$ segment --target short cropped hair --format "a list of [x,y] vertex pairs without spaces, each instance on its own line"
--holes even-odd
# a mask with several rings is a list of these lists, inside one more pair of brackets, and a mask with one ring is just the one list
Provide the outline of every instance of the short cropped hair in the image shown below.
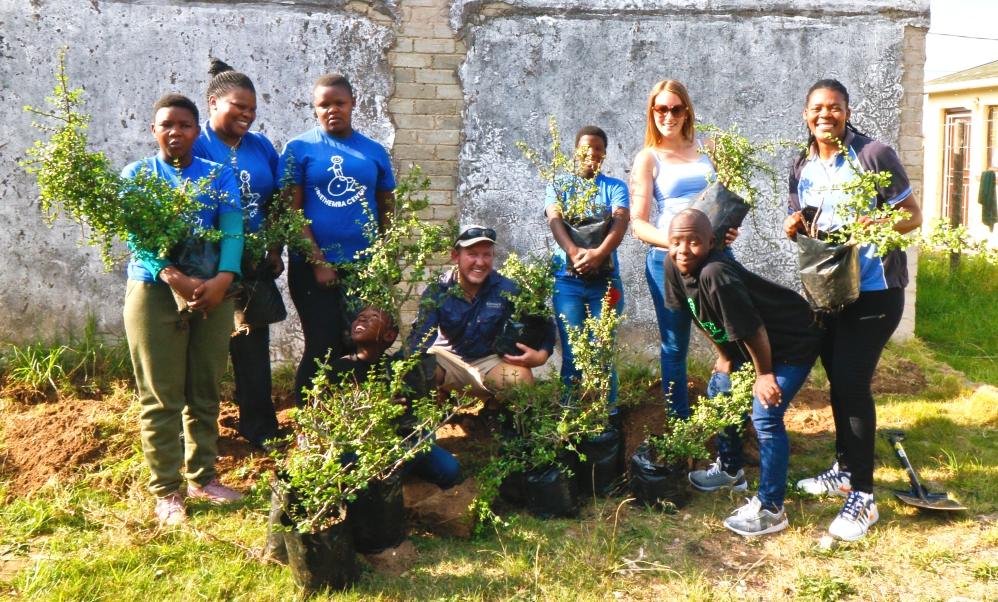
[[180,94],[166,94],[159,99],[155,104],[153,108],[153,120],[155,123],[155,117],[159,110],[163,108],[181,108],[189,110],[192,114],[196,123],[199,123],[199,113],[196,104],[187,97]]

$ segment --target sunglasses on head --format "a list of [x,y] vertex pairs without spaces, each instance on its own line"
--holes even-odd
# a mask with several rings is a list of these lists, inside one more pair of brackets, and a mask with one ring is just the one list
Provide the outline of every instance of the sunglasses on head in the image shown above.
[[674,118],[678,118],[684,116],[687,112],[687,107],[683,105],[667,106],[669,105],[656,105],[652,107],[653,111],[664,117],[670,113],[671,113]]
[[497,237],[495,230],[490,228],[471,228],[461,233],[457,240],[459,242],[481,237],[485,237],[495,242]]

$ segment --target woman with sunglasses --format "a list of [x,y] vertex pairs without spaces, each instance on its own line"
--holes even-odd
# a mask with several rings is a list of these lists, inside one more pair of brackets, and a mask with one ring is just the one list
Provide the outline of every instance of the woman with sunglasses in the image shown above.
[[[205,92],[210,116],[201,126],[201,134],[193,146],[194,156],[228,166],[240,190],[245,233],[258,232],[263,225],[264,215],[277,187],[278,155],[272,143],[263,134],[248,131],[256,119],[256,92],[251,79],[218,59],[212,59],[209,73],[212,77]],[[248,332],[238,332],[230,338],[229,347],[235,383],[234,397],[239,410],[238,432],[248,442],[268,452],[273,451],[273,443],[267,443],[279,437],[279,425],[272,399],[269,324],[251,324]],[[270,249],[265,256],[252,258],[244,255],[242,268],[244,284],[278,276],[285,270],[279,249]]]
[[[630,184],[632,232],[638,239],[651,245],[646,262],[646,275],[656,313],[661,339],[661,374],[664,392],[672,415],[682,418],[689,417],[686,365],[692,319],[688,311],[668,309],[665,304],[664,260],[668,253],[668,230],[672,217],[687,207],[692,198],[708,186],[708,177],[715,175],[714,165],[705,153],[706,148],[713,149],[713,140],[699,141],[695,136],[695,115],[690,97],[684,85],[674,80],[662,80],[653,87],[648,103],[645,148],[637,154],[633,166]],[[738,236],[737,229],[730,229],[726,242],[730,246]],[[653,201],[658,211],[658,217],[654,224],[649,220]]]
[[302,233],[312,242],[312,253],[308,258],[292,253],[288,270],[289,292],[299,316],[305,341],[305,348],[295,379],[296,402],[300,406],[304,403],[303,388],[310,387],[320,361],[343,356],[343,334],[352,318],[343,315],[341,292],[337,289],[341,273],[357,260],[356,255],[369,247],[368,228],[384,226],[389,218],[395,184],[388,153],[382,145],[352,129],[352,113],[357,103],[350,82],[341,74],[327,74],[318,78],[313,88],[313,105],[318,126],[288,142],[283,151],[278,166],[281,173],[291,169],[291,208],[302,210],[311,223]]
[[[800,481],[797,486],[814,495],[835,495],[848,498],[829,528],[830,535],[849,542],[863,538],[879,517],[873,494],[873,483],[876,411],[870,385],[882,351],[902,319],[905,301],[904,289],[908,281],[906,254],[897,249],[880,258],[874,245],[861,246],[860,266],[861,277],[859,298],[835,314],[824,314],[822,322],[827,332],[819,355],[829,380],[836,435],[836,460],[832,467],[814,477]],[[921,226],[922,216],[902,163],[891,148],[858,132],[850,123],[849,92],[838,80],[826,79],[816,82],[808,92],[803,116],[810,133],[807,146],[792,166],[789,184],[789,215],[784,224],[785,234],[793,240],[805,230],[801,209],[822,207],[817,223],[819,230],[827,232],[842,226],[843,219],[835,209],[845,196],[836,187],[855,178],[854,164],[866,171],[891,172],[890,185],[877,189],[875,197],[869,199],[869,208],[888,207],[909,214],[892,228],[904,234]],[[853,160],[845,161],[839,142]],[[869,223],[871,218],[863,216],[856,221]]]

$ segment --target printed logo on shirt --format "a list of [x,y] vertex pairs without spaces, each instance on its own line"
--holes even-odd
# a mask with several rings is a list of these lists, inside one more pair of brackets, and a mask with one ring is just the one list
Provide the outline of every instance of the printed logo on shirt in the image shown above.
[[242,170],[239,175],[240,181],[239,187],[240,187],[242,207],[245,215],[250,218],[255,217],[258,212],[260,194],[252,192],[250,184],[251,175],[247,170]]
[[325,195],[317,186],[314,191],[324,204],[331,207],[345,207],[353,204],[363,198],[366,187],[357,184],[356,179],[344,175],[342,171],[343,157],[334,155],[331,159],[333,165],[326,171],[333,171],[335,175],[327,185]]
[[490,308],[491,309],[502,309],[503,305],[502,303],[498,302],[486,302],[486,307]]
[[718,327],[711,322],[701,322],[698,316],[694,301],[688,297],[687,300],[694,318],[701,327],[715,343],[721,343],[728,342],[728,337],[726,333],[723,329]]

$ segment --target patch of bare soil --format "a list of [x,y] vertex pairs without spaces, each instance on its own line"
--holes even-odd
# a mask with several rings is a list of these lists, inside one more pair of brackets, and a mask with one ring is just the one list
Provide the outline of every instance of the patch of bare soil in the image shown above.
[[78,468],[97,463],[108,449],[96,416],[107,411],[107,405],[101,401],[85,400],[74,400],[57,403],[45,403],[32,406],[12,404],[0,416],[3,426],[4,446],[0,469],[8,479],[11,494],[24,494],[39,488],[56,476],[68,476]]
[[470,478],[452,488],[445,490],[414,477],[407,477],[403,484],[403,494],[405,506],[411,521],[437,535],[467,539],[472,535],[473,523],[469,508],[478,493],[478,487],[475,478]]
[[399,576],[406,572],[415,562],[418,556],[417,550],[411,541],[407,540],[398,546],[376,554],[363,554],[365,559],[375,571],[395,577]]
[[[640,403],[622,407],[620,411],[625,440],[625,453],[627,458],[631,457],[639,445],[650,435],[659,435],[665,432],[667,417],[667,407],[660,379],[645,390],[644,400]],[[693,402],[706,393],[706,382],[696,378],[691,378],[688,383],[688,397]]]
[[872,383],[871,389],[874,394],[919,394],[927,388],[927,381],[924,373],[919,365],[913,361],[905,358],[896,358],[889,362],[881,361],[876,370]]

